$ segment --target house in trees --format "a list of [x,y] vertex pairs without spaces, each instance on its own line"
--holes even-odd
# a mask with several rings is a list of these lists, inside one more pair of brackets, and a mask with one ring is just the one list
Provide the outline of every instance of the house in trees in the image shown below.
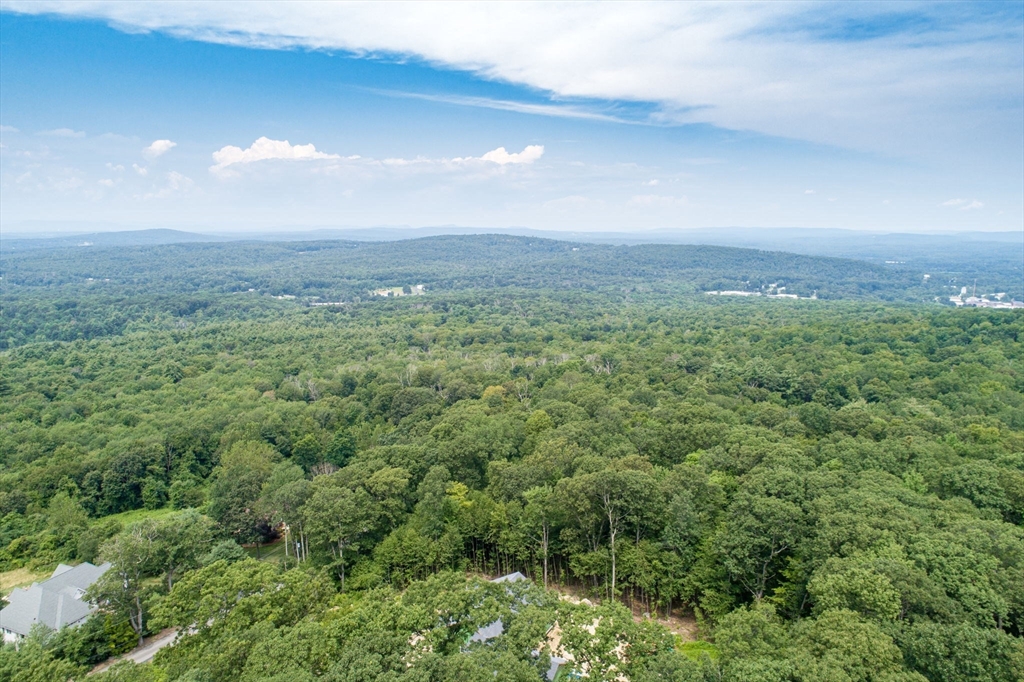
[[[480,628],[469,638],[469,643],[485,643],[503,634],[504,630],[504,625],[501,619],[498,619],[488,625]],[[553,681],[556,677],[561,666],[568,660],[557,656],[552,656],[550,660],[551,664],[545,676],[546,680]],[[517,571],[510,574],[493,579],[491,583],[515,583],[528,579],[521,573]]]
[[[486,626],[480,628],[469,638],[469,642],[486,642],[503,634],[504,630],[503,620],[499,619]],[[491,580],[492,583],[513,583],[528,579],[521,573],[517,571],[516,572]]]
[[97,566],[86,562],[73,567],[61,563],[49,579],[22,589],[15,589],[8,597],[9,604],[0,611],[0,631],[5,642],[15,642],[27,636],[34,625],[41,624],[53,630],[80,624],[97,609],[84,599],[84,592],[110,568],[110,562]]

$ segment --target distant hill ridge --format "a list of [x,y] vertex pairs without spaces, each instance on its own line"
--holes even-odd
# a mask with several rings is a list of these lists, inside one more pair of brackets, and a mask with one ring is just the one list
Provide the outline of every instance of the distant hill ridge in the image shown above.
[[69,248],[100,248],[204,242],[234,242],[245,241],[278,242],[336,240],[365,241],[397,241],[434,236],[500,234],[597,244],[678,244],[723,246],[787,252],[806,255],[851,258],[889,266],[906,267],[924,272],[934,270],[957,275],[966,283],[978,278],[982,280],[1024,280],[1024,232],[972,232],[928,234],[880,232],[825,228],[743,228],[739,227],[602,232],[534,230],[527,228],[482,228],[450,226],[427,227],[311,228],[300,226],[272,231],[224,234],[198,233],[166,228],[102,232],[34,238],[23,235],[8,237],[0,233],[3,251],[9,253],[38,249]]
[[177,243],[226,241],[223,237],[164,228],[103,232],[52,237],[34,238],[26,237],[2,238],[4,251],[17,252],[28,250],[77,247],[108,247],[173,244]]
[[[704,292],[736,291],[781,297],[817,298],[813,301],[760,300],[772,306],[821,305],[836,299],[945,304],[966,285],[975,286],[963,273],[851,259],[722,246],[646,244],[632,245],[597,244],[501,234],[431,236],[417,239],[371,242],[350,240],[201,242],[78,248],[41,248],[0,252],[2,319],[6,336],[0,340],[0,348],[14,347],[33,340],[75,340],[120,334],[131,325],[189,318],[273,317],[294,306],[385,305],[381,292],[425,293],[409,304],[416,306],[449,305],[444,301],[545,298],[573,302],[596,296],[603,301],[690,305],[699,300],[715,306],[726,301]],[[1005,293],[1011,299],[1024,300],[1022,280],[988,269],[978,279],[978,294]]]
[[360,298],[376,288],[425,284],[429,290],[451,290],[504,288],[694,293],[712,290],[766,291],[773,287],[787,287],[786,293],[823,298],[881,298],[893,300],[917,300],[942,293],[917,271],[846,259],[723,246],[594,244],[500,234],[439,236],[388,242],[326,240],[302,242],[221,242],[123,246],[118,248],[38,249],[5,253],[1,261],[6,284],[32,288],[104,283],[97,291],[130,289],[133,293],[240,292],[338,300]]

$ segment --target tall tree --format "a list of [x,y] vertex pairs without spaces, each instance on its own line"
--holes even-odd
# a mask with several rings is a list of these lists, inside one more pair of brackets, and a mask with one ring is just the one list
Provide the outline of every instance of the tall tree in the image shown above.
[[113,611],[126,615],[141,644],[145,633],[145,628],[142,595],[144,588],[143,580],[153,573],[158,555],[159,529],[151,519],[131,525],[125,532],[114,537],[101,547],[101,557],[113,565],[88,591],[90,600],[105,605]]
[[168,590],[172,589],[175,579],[181,572],[200,566],[202,557],[209,552],[213,545],[215,525],[212,520],[193,509],[189,509],[160,520],[156,527],[157,539],[155,561],[163,570]]
[[307,529],[312,540],[329,547],[338,564],[342,591],[344,591],[345,575],[345,551],[354,547],[360,538],[372,528],[377,519],[377,509],[370,497],[362,488],[354,491],[347,488],[331,485],[323,485],[316,489],[304,508]]
[[556,509],[554,502],[554,494],[552,488],[548,486],[539,486],[528,490],[525,494],[526,504],[524,508],[522,518],[526,531],[539,549],[542,561],[543,585],[547,589],[549,578],[549,558],[552,527],[555,521]]

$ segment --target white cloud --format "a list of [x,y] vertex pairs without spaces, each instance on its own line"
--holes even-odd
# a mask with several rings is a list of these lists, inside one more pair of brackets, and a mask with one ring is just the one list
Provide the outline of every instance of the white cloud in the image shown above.
[[973,210],[983,208],[984,204],[976,199],[969,201],[959,198],[954,198],[941,203],[940,206],[944,206],[954,208],[959,208],[959,210]]
[[210,167],[211,171],[216,173],[236,164],[246,164],[268,160],[292,160],[305,161],[325,159],[340,159],[340,155],[321,152],[316,150],[314,144],[300,145],[292,145],[286,140],[272,140],[266,137],[260,137],[249,148],[244,150],[238,147],[229,145],[213,153],[213,158],[215,165]]
[[804,191],[805,196],[806,195],[813,195],[816,193],[815,190],[811,189],[808,189]]
[[99,184],[106,187],[112,187],[117,183],[112,179],[102,179],[98,181],[98,185]]
[[142,154],[148,158],[154,159],[164,154],[177,146],[177,143],[166,139],[154,140],[149,146],[142,150]]
[[15,127],[6,125],[0,125],[0,133],[15,133],[19,132],[19,129]]
[[528,145],[522,152],[514,153],[508,153],[504,147],[500,147],[484,154],[480,159],[501,165],[512,164],[530,164],[542,157],[544,153],[544,145]]
[[105,165],[106,168],[112,171],[120,173],[125,170],[124,166],[119,164],[117,165],[108,162]]
[[78,131],[68,128],[59,128],[51,130],[41,131],[37,134],[43,136],[69,138],[80,138],[85,137],[86,133],[82,131]]
[[[369,159],[356,155],[345,157],[343,161],[358,162],[358,166],[366,168],[386,168],[394,171],[415,172],[420,171],[424,172],[463,171],[474,168],[479,169],[494,165],[501,167],[530,165],[544,156],[544,144],[529,144],[523,148],[522,152],[509,152],[503,145],[479,157],[461,157],[433,159],[421,156],[408,159],[397,157],[390,157],[386,159]],[[337,154],[318,158],[342,159]],[[327,167],[335,171],[339,166],[335,164]]]
[[132,167],[137,174],[144,177],[148,175],[148,169],[137,164],[133,163]]
[[[868,3],[519,3],[409,3],[399,12],[385,3],[265,3],[178,1],[51,2],[32,0],[4,0],[5,9],[28,13],[51,13],[99,18],[123,30],[155,30],[190,39],[268,49],[306,48],[347,51],[359,55],[411,56],[490,79],[524,85],[553,95],[565,106],[483,100],[465,104],[522,110],[541,106],[531,113],[574,115],[572,98],[657,103],[654,121],[697,122],[840,145],[890,151],[893,146],[932,148],[936,139],[970,145],[979,111],[993,129],[991,140],[1019,132],[1021,106],[1005,107],[1008,95],[1018,102],[1021,92],[1020,25],[997,11],[969,13],[943,3],[913,5],[902,23],[889,7]],[[846,26],[867,26],[865,35],[846,35]]]
[[660,183],[658,179],[650,179],[652,180],[645,181],[642,185],[649,186],[656,186]]

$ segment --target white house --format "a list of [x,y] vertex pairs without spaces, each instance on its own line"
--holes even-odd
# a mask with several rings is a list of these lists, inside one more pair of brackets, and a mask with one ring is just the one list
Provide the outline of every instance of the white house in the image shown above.
[[16,641],[28,635],[32,627],[38,623],[55,630],[80,624],[97,609],[84,599],[84,592],[110,568],[110,562],[98,566],[86,562],[73,567],[61,563],[49,579],[22,589],[15,589],[8,597],[9,604],[0,611],[0,631],[5,642]]

